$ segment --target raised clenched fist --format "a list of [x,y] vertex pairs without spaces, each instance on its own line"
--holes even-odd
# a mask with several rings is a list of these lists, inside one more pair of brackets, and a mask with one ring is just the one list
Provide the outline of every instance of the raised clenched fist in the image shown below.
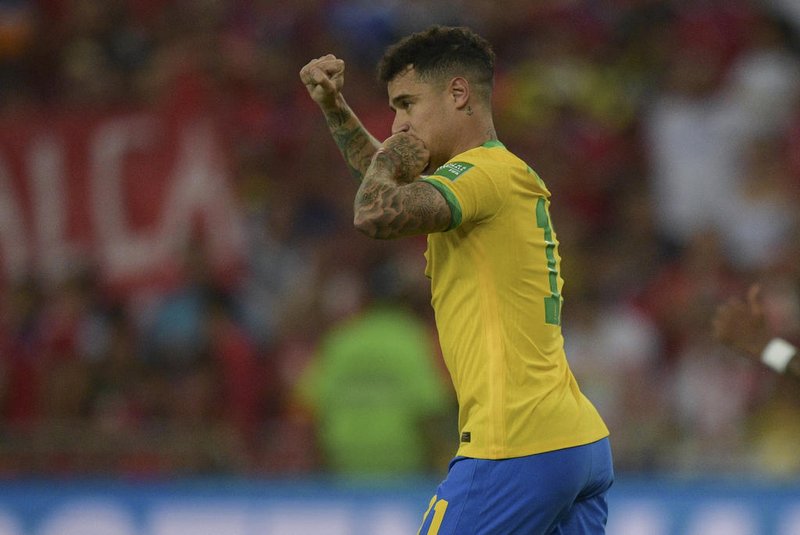
[[337,107],[337,99],[341,92],[344,84],[344,78],[345,62],[331,54],[328,54],[319,58],[312,60],[302,68],[299,74],[302,82],[306,87],[312,99],[324,109]]

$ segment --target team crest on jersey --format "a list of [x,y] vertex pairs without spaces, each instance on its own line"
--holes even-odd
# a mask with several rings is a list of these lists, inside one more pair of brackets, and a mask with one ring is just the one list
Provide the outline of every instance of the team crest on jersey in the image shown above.
[[442,166],[436,170],[435,175],[445,177],[452,181],[456,180],[461,175],[473,167],[474,167],[474,164],[463,162],[451,162]]

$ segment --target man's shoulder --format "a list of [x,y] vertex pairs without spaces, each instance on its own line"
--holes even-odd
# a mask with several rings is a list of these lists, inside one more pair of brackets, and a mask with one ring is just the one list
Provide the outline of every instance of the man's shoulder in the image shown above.
[[471,158],[454,158],[434,171],[433,176],[443,177],[453,182],[466,173],[470,171],[478,165],[480,169],[480,163]]
[[499,142],[490,142],[481,146],[470,149],[455,156],[435,171],[432,175],[440,176],[453,181],[469,172],[473,175],[486,175],[509,174],[513,172],[515,168],[526,169],[527,165],[519,158],[508,150]]

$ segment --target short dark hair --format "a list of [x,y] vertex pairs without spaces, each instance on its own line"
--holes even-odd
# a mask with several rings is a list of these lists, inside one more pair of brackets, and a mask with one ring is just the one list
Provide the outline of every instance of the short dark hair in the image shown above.
[[467,27],[451,27],[436,25],[423,31],[409,35],[388,48],[378,66],[378,77],[381,82],[388,83],[411,66],[420,78],[428,81],[437,78],[464,74],[468,81],[483,86],[487,95],[490,95],[493,82],[495,55],[490,43]]

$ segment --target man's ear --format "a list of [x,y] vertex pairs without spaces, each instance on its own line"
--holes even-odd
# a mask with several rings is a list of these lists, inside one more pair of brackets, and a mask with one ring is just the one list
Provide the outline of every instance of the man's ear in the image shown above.
[[455,104],[457,110],[462,110],[468,105],[470,97],[470,87],[468,81],[462,77],[455,77],[449,81],[448,91]]

